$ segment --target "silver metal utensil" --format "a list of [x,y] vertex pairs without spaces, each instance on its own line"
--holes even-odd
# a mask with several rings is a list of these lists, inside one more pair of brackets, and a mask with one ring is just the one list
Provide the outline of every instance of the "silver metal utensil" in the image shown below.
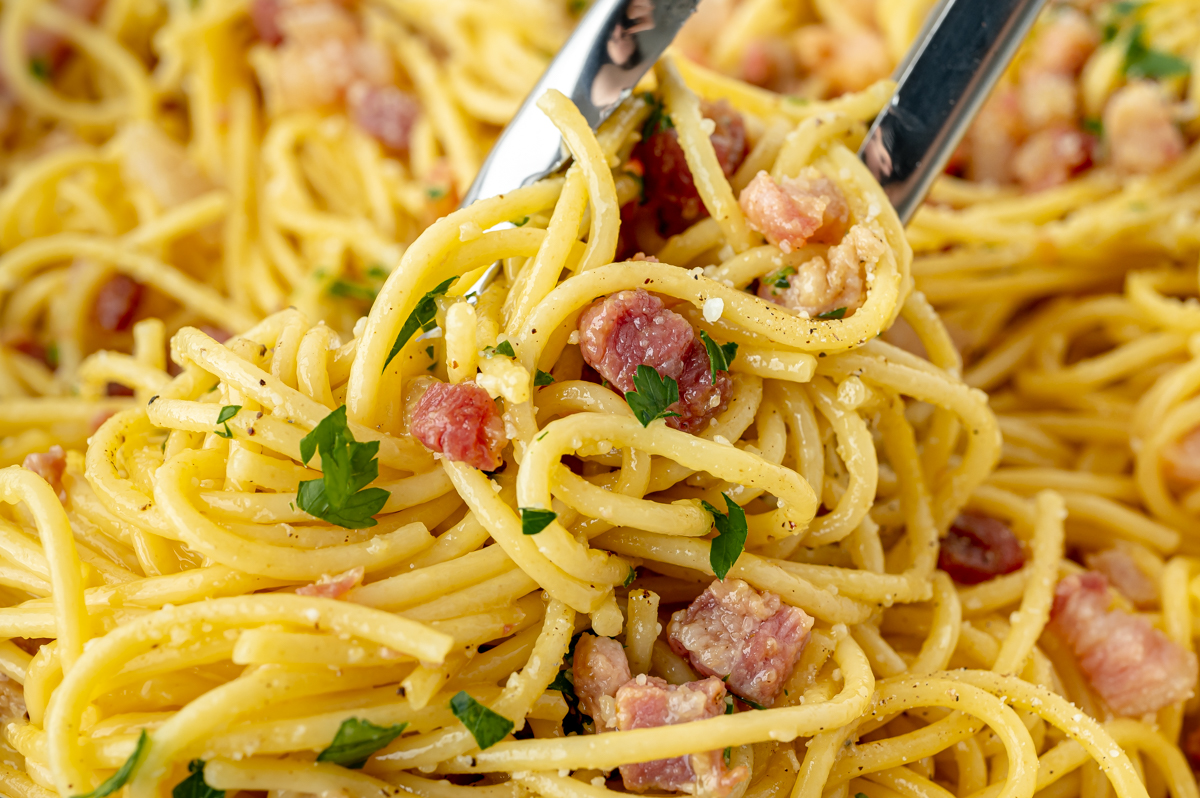
[[943,169],[984,101],[1007,67],[1043,7],[1046,0],[948,0],[935,9],[915,45],[897,71],[898,86],[889,105],[878,115],[858,154],[878,180],[904,223],[908,222]]
[[562,167],[569,158],[557,129],[535,104],[548,89],[557,89],[572,100],[594,131],[631,92],[636,84],[660,57],[695,10],[699,0],[596,0],[521,106],[496,143],[463,200],[464,205],[533,183]]

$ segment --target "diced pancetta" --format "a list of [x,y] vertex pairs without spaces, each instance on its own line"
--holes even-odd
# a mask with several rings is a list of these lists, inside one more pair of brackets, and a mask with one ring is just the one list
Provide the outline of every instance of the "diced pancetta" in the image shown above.
[[1066,183],[1068,179],[1091,166],[1095,149],[1095,138],[1068,125],[1056,125],[1034,133],[1015,152],[1012,168],[1015,177],[1027,190],[1037,191]]
[[1054,72],[1068,75],[1078,73],[1101,41],[1100,33],[1087,15],[1069,7],[1057,11],[1047,26],[1033,39],[1030,52],[1023,70],[1035,72]]
[[750,227],[764,235],[770,243],[788,253],[803,246],[810,241],[821,243],[832,243],[842,239],[849,216],[848,206],[840,190],[834,183],[813,167],[805,167],[797,177],[786,177],[778,184],[766,171],[760,171],[740,193],[739,204]]
[[1147,174],[1157,171],[1176,160],[1183,154],[1186,145],[1182,134],[1175,121],[1170,103],[1155,83],[1148,81],[1136,81],[1121,88],[1108,99],[1103,115],[1103,125],[1113,166],[1124,173]]
[[420,112],[420,105],[414,96],[393,86],[374,87],[364,83],[357,83],[347,93],[347,99],[357,126],[394,152],[404,152],[408,151],[412,129]]
[[55,444],[50,447],[46,453],[30,453],[24,458],[23,467],[35,473],[47,482],[62,502],[67,501],[67,495],[62,480],[66,467],[65,450],[59,445]]
[[1142,617],[1109,608],[1110,601],[1105,577],[1097,572],[1069,575],[1060,581],[1056,589],[1050,628],[1070,645],[1091,685],[1117,715],[1139,717],[1188,698],[1193,694],[1197,678],[1197,660],[1195,654],[1172,640]]
[[322,576],[317,582],[299,587],[295,590],[297,595],[337,599],[362,584],[365,572],[363,567],[359,566],[337,575],[330,575]]
[[1025,134],[1025,129],[1016,88],[1009,85],[998,87],[980,109],[966,136],[967,150],[969,154],[967,175],[972,181],[1004,184],[1012,181],[1012,158]]
[[616,696],[618,689],[632,678],[627,657],[621,644],[612,638],[598,637],[584,632],[576,644],[573,663],[573,671],[575,691],[580,701],[580,709],[592,718],[597,732],[615,730],[617,726]]
[[742,80],[755,85],[775,89],[783,89],[797,68],[795,54],[787,41],[777,36],[767,36],[751,40],[746,44],[740,60],[739,71]]
[[596,303],[584,311],[579,320],[580,348],[584,361],[622,393],[635,390],[634,378],[638,365],[651,366],[663,377],[676,380],[681,400],[668,409],[680,415],[667,419],[668,426],[690,432],[697,430],[725,407],[732,391],[732,381],[725,372],[718,372],[714,383],[707,351],[686,319],[665,307],[663,300],[641,289],[619,292]]
[[1188,483],[1200,482],[1200,427],[1195,427],[1173,444],[1164,449],[1162,456],[1163,465],[1166,476],[1176,481]]
[[120,332],[130,329],[144,292],[144,286],[125,274],[116,274],[100,287],[93,302],[93,316],[100,329],[111,332]]
[[675,612],[668,626],[669,644],[677,654],[688,657],[699,673],[723,679],[731,692],[760,706],[771,706],[806,646],[814,620],[801,609],[783,604],[778,596],[770,592],[759,592],[740,579],[715,580],[688,608]]
[[968,585],[978,584],[998,576],[1019,570],[1025,563],[1025,555],[1019,541],[1007,524],[993,517],[973,512],[964,512],[957,517],[940,543],[938,566],[956,582]]
[[1153,605],[1158,599],[1160,590],[1157,582],[1141,568],[1126,546],[1119,545],[1097,552],[1085,554],[1084,561],[1088,569],[1103,574],[1111,585],[1135,605],[1141,607]]
[[476,468],[488,471],[496,469],[502,463],[501,452],[508,443],[503,422],[492,399],[484,389],[472,382],[464,382],[451,385],[435,381],[419,399],[412,414],[411,433],[431,451],[441,453],[452,461],[463,462]]
[[793,33],[793,46],[796,56],[804,70],[819,79],[824,85],[826,97],[863,90],[876,81],[887,77],[893,67],[883,37],[874,30],[865,26],[847,30],[836,30],[828,25],[807,25]]
[[798,267],[795,272],[787,277],[788,286],[780,289],[775,282],[761,282],[758,293],[763,298],[812,317],[844,308],[840,318],[852,316],[865,300],[865,283],[867,269],[877,263],[886,250],[886,244],[875,232],[862,225],[854,225],[839,245],[829,248],[826,257],[817,256]]
[[[620,688],[616,693],[617,727],[621,731],[672,725],[715,717],[725,712],[725,687],[719,679],[711,678],[673,686],[659,678],[640,675]],[[685,792],[693,795],[724,796],[750,775],[743,765],[730,770],[725,765],[721,749],[684,756],[622,765],[620,771],[626,789],[640,792],[649,789],[656,789]]]

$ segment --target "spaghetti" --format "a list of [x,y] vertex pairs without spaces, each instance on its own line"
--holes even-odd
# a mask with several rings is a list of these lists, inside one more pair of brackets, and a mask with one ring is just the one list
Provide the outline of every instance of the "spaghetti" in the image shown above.
[[[1192,604],[1200,577],[1193,550],[1196,393],[1191,138],[1143,178],[1128,178],[1114,110],[1094,167],[1034,187],[1013,167],[998,188],[977,171],[994,163],[979,132],[907,232],[853,152],[891,89],[883,75],[918,30],[925,4],[814,5],[815,22],[775,2],[743,1],[706,32],[701,17],[675,54],[597,132],[556,92],[539,99],[574,157],[562,174],[455,211],[453,198],[570,24],[565,10],[540,3],[298,2],[107,3],[102,10],[17,0],[0,9],[6,89],[15,102],[0,210],[0,286],[6,345],[0,359],[0,696],[0,793],[17,796],[418,795],[430,798],[602,798],[621,791],[764,798],[1029,798],[1040,795],[1198,798],[1186,755],[1196,677]],[[1162,73],[1199,56],[1200,22],[1187,2],[1051,11],[1004,90],[1021,91],[1044,44],[1081,20],[1102,27],[1070,79],[1096,108],[1138,83],[1109,53]],[[798,71],[792,99],[729,78],[799,23],[798,42],[833,41],[834,50]],[[881,67],[848,75],[840,46],[877,40]],[[1143,77],[1162,92],[1196,95],[1181,73]],[[477,297],[467,289],[496,260],[503,274]]]

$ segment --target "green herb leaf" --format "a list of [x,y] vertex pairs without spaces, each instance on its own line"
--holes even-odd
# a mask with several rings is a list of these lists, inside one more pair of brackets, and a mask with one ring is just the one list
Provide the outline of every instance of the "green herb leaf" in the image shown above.
[[499,355],[511,358],[515,358],[515,352],[510,341],[506,340],[493,347],[486,347],[484,351],[486,356],[490,358],[494,356]]
[[1129,78],[1145,78],[1158,79],[1180,75],[1187,75],[1190,71],[1190,65],[1186,60],[1170,53],[1152,49],[1147,46],[1143,38],[1144,30],[1142,24],[1138,23],[1133,28],[1130,34],[1129,41],[1125,56],[1123,71]]
[[767,275],[763,279],[764,282],[778,289],[786,289],[790,287],[789,277],[797,273],[796,269],[791,266],[785,266]]
[[855,798],[870,798],[864,793],[859,792],[861,793],[856,793]]
[[808,98],[793,95],[785,96],[785,100],[790,103],[800,105],[807,105],[812,101]]
[[453,713],[472,735],[481,750],[485,750],[501,740],[513,730],[514,723],[480,703],[464,691],[461,691],[450,700],[450,707]]
[[59,351],[57,342],[52,342],[45,348],[45,361],[50,369],[57,369],[59,365]]
[[633,582],[637,576],[637,571],[635,568],[631,567],[627,576],[623,584],[624,587],[628,588]]
[[447,193],[447,189],[444,187],[435,187],[428,187],[425,192],[427,197],[431,200],[437,200],[443,198]]
[[330,745],[317,755],[317,762],[329,762],[353,769],[361,769],[372,754],[386,746],[402,733],[407,726],[407,722],[386,727],[382,727],[361,719],[352,717],[342,722]]
[[522,524],[522,534],[527,535],[535,535],[542,531],[557,518],[555,511],[535,508],[520,508],[520,513]]
[[541,370],[537,370],[535,375],[534,386],[541,387],[554,383],[555,381],[554,377],[550,374]]
[[716,384],[716,371],[724,371],[728,372],[738,350],[738,344],[734,342],[719,344],[709,336],[706,331],[701,330],[700,336],[707,350],[710,362],[710,373],[712,385]]
[[385,362],[385,370],[417,330],[421,329],[426,332],[433,328],[436,314],[436,296],[445,294],[456,277],[450,277],[425,294],[407,318],[398,335]]
[[732,747],[726,747],[723,752],[723,757],[725,766],[728,767],[731,765],[731,755]]
[[525,215],[522,219],[518,220],[512,220],[512,224],[516,227],[522,227],[530,221],[530,217]]
[[51,66],[47,59],[39,57],[29,59],[29,69],[34,78],[47,83],[51,81],[53,74]]
[[741,555],[746,541],[748,529],[744,510],[727,495],[723,494],[727,507],[727,513],[722,513],[710,504],[702,501],[704,508],[712,514],[718,534],[711,542],[710,553],[710,563],[716,576],[723,580]]
[[679,401],[678,383],[671,377],[663,379],[654,368],[644,365],[638,365],[634,379],[635,391],[625,393],[626,401],[643,427],[647,427],[651,422],[660,418],[679,417],[677,413],[667,411],[667,407]]
[[378,441],[358,443],[348,427],[346,409],[343,405],[326,416],[299,444],[302,463],[307,464],[316,452],[320,451],[322,475],[319,479],[300,482],[297,497],[300,508],[309,514],[345,528],[358,529],[374,526],[377,522],[372,516],[380,511],[391,494],[382,488],[366,488],[368,484],[378,477]]
[[205,781],[203,775],[204,761],[199,759],[192,759],[188,766],[190,775],[175,786],[172,791],[172,798],[225,798],[225,791],[212,788]]
[[817,315],[817,319],[830,320],[836,320],[844,318],[847,311],[847,307],[840,307]]
[[233,435],[227,423],[230,419],[234,418],[238,412],[243,408],[239,405],[230,405],[228,406],[223,406],[220,411],[217,420],[217,424],[224,425],[224,430],[218,429],[214,431],[216,435],[227,439],[232,438]]
[[377,290],[370,286],[348,280],[337,279],[329,287],[326,292],[332,296],[359,300],[370,303],[374,301],[377,296]]
[[104,798],[114,793],[123,787],[130,779],[144,754],[149,742],[147,733],[144,728],[140,734],[133,753],[129,757],[115,773],[92,791],[86,794],[77,796],[74,798]]
[[435,347],[432,345],[428,345],[425,350],[428,358],[435,359]]
[[675,128],[673,121],[665,112],[664,105],[660,99],[650,92],[646,92],[641,96],[650,106],[651,110],[644,124],[641,137],[645,140],[658,133]]
[[552,682],[548,685],[547,690],[558,690],[569,703],[571,698],[577,698],[571,676],[569,672],[565,670],[560,670],[557,674]]
[[572,671],[569,662],[567,668],[559,671],[555,678],[546,689],[559,691],[568,706],[568,714],[563,720],[563,732],[568,735],[572,733],[579,734],[584,732],[583,720],[586,716],[579,710],[579,700],[574,688]]
[[1087,118],[1083,121],[1082,126],[1084,131],[1099,138],[1103,136],[1103,124],[1101,119],[1097,118]]
[[373,264],[366,272],[367,276],[373,280],[382,281],[386,280],[390,273],[386,268],[378,264]]

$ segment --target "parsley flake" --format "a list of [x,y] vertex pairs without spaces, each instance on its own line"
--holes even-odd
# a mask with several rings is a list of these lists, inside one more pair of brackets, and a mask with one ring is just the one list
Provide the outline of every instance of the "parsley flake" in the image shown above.
[[563,732],[567,735],[572,733],[579,734],[584,733],[583,719],[586,717],[579,708],[579,700],[572,681],[573,675],[569,667],[565,670],[560,670],[553,681],[548,685],[547,689],[559,691],[568,707],[568,714],[563,720]]
[[419,328],[427,332],[435,326],[436,307],[436,296],[445,294],[456,277],[450,277],[425,294],[417,304],[406,320],[399,333],[384,364],[385,369],[398,354],[408,341]]
[[650,106],[650,112],[643,126],[642,137],[644,141],[658,133],[675,128],[675,126],[671,118],[665,111],[662,101],[652,93],[646,92],[641,96]]
[[225,798],[225,791],[212,788],[204,780],[203,772],[205,761],[198,759],[192,759],[188,766],[190,775],[175,786],[172,791],[172,798]]
[[318,754],[316,762],[329,762],[353,769],[361,769],[371,755],[388,745],[406,729],[407,723],[381,727],[359,718],[351,717],[342,722],[330,745]]
[[445,187],[436,186],[427,188],[425,192],[428,199],[436,201],[446,196],[448,192]]
[[519,220],[512,220],[511,222],[514,226],[519,228],[522,227],[530,221],[531,216],[525,216]]
[[1145,78],[1158,79],[1189,74],[1190,66],[1186,60],[1173,54],[1151,48],[1146,45],[1143,36],[1144,30],[1142,24],[1138,23],[1132,28],[1125,56],[1123,71],[1129,78]]
[[555,511],[535,508],[520,508],[520,513],[522,524],[522,534],[527,535],[534,535],[539,533],[557,518]]
[[234,436],[228,425],[228,421],[235,417],[238,412],[243,408],[239,405],[229,405],[222,407],[217,418],[217,425],[224,425],[224,429],[218,429],[214,430],[215,434],[223,438],[229,439]]
[[464,691],[461,691],[450,700],[450,707],[453,713],[472,735],[481,750],[487,749],[501,740],[513,730],[515,723],[481,704]]
[[493,347],[486,347],[484,351],[486,356],[490,358],[494,356],[499,355],[511,358],[515,358],[515,352],[510,341],[506,340]]
[[534,380],[534,385],[537,387],[541,387],[549,385],[555,382],[555,378],[551,374],[537,369]]
[[668,377],[664,380],[656,370],[646,365],[638,365],[634,379],[635,391],[625,393],[626,401],[643,427],[648,427],[651,422],[660,418],[678,417],[679,414],[666,410],[670,406],[679,401],[678,385],[675,379]]
[[328,287],[327,292],[330,296],[354,299],[370,303],[374,301],[377,295],[377,290],[369,286],[353,281],[342,279],[337,279]]
[[375,264],[368,268],[366,273],[368,277],[374,280],[383,281],[389,276],[390,272],[380,264]]
[[789,277],[797,273],[797,270],[791,266],[785,266],[775,271],[770,273],[763,278],[764,282],[769,284],[778,289],[786,289],[790,287]]
[[51,81],[53,75],[51,65],[47,59],[39,57],[29,59],[29,70],[33,77],[40,81],[47,83]]
[[74,798],[104,798],[118,791],[129,781],[149,744],[149,737],[144,728],[140,734],[133,753],[129,757],[114,774],[89,793]]
[[320,451],[322,476],[317,479],[300,482],[296,500],[303,511],[343,528],[358,529],[374,526],[378,523],[372,516],[381,510],[390,495],[385,489],[365,487],[378,476],[378,441],[358,443],[348,428],[345,404],[327,415],[299,444],[302,463],[307,464],[316,452]]
[[1084,131],[1099,138],[1103,136],[1103,124],[1101,119],[1097,118],[1085,118],[1082,124],[1082,127]]
[[727,506],[727,513],[723,513],[707,502],[701,501],[704,508],[711,513],[718,535],[711,541],[710,552],[710,563],[717,578],[723,580],[741,555],[746,541],[748,529],[744,510],[726,494],[722,494]]
[[847,311],[847,307],[840,307],[817,315],[817,318],[825,320],[838,320],[843,319]]
[[627,576],[622,586],[628,588],[633,582],[637,576],[637,572],[636,568],[631,567]]
[[738,345],[735,341],[724,344],[719,344],[709,336],[706,331],[701,330],[700,335],[709,356],[711,384],[716,385],[716,371],[730,371],[730,365],[736,357]]

